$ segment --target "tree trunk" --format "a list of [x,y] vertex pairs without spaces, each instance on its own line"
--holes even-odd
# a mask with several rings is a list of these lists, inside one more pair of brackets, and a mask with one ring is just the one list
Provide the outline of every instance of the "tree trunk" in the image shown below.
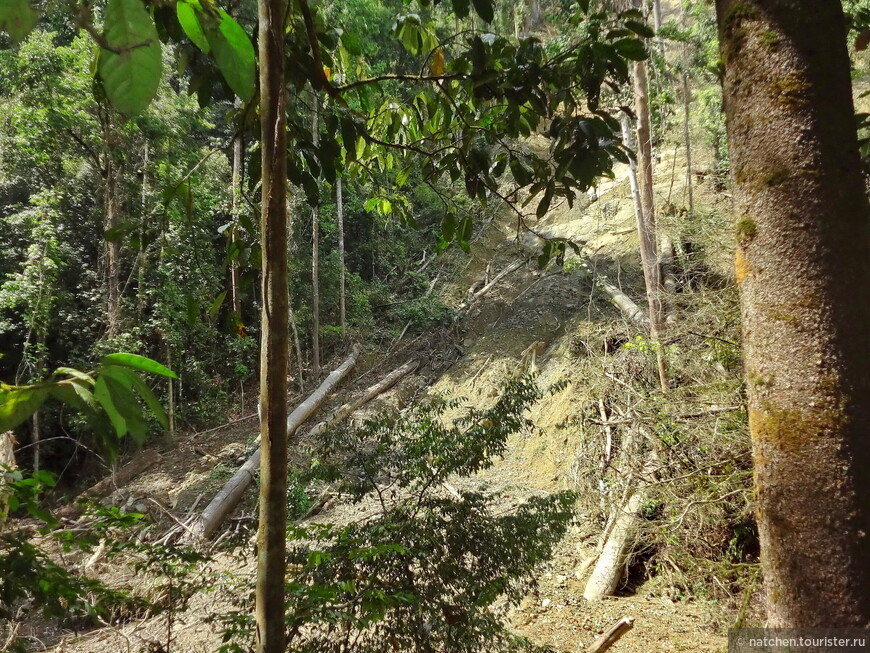
[[[168,432],[170,439],[174,439],[176,430],[175,419],[175,386],[173,378],[169,377],[167,379],[168,386],[167,389],[167,410]],[[167,367],[171,370],[173,365],[172,358],[172,354],[171,345],[167,338],[166,343],[166,355]]]
[[262,331],[260,369],[261,446],[262,458],[260,475],[259,526],[257,539],[256,620],[256,646],[258,653],[283,653],[285,647],[284,614],[285,605],[287,466],[287,399],[289,357],[288,234],[286,195],[286,94],[284,72],[285,3],[281,0],[258,0],[262,177],[261,185],[262,199],[261,229],[262,247]]
[[[117,336],[121,330],[121,301],[120,268],[121,241],[117,234],[112,234],[111,239],[106,241],[106,270],[107,292],[107,336],[112,337]],[[119,211],[117,193],[117,182],[118,170],[112,158],[111,154],[107,154],[107,158],[104,195],[105,217],[105,230],[109,232],[119,225]]]
[[641,489],[637,489],[630,496],[625,505],[618,508],[607,540],[584,590],[584,598],[589,601],[597,601],[615,592],[623,576],[627,558],[635,542],[639,520],[638,513],[646,495]]
[[357,398],[343,405],[324,420],[315,425],[308,433],[309,437],[321,435],[328,428],[344,420],[359,408],[395,385],[398,381],[411,372],[417,369],[419,362],[412,359],[392,372],[377,383],[371,386]]
[[[198,538],[208,538],[231,512],[237,507],[245,491],[253,480],[262,457],[262,446],[254,453],[223,487],[202,512],[189,527],[186,542]],[[355,364],[360,350],[356,346],[351,354],[340,367],[333,371],[313,393],[288,416],[285,428],[287,440],[291,439],[297,430],[322,404],[337,385]],[[283,474],[286,478],[286,467]]]
[[[320,357],[319,334],[320,321],[319,304],[319,208],[316,204],[312,209],[312,335],[312,369],[315,381],[320,378]],[[313,97],[312,124],[312,139],[315,147],[319,145],[318,122],[319,98],[315,90]]]
[[634,90],[637,118],[637,180],[639,203],[635,197],[635,206],[641,258],[649,310],[650,334],[651,339],[660,344],[656,349],[657,363],[660,387],[663,392],[668,392],[668,382],[664,356],[660,343],[665,334],[665,325],[661,298],[662,290],[662,278],[657,254],[655,211],[653,191],[653,175],[651,137],[647,71],[645,62],[637,62],[634,67]]
[[664,60],[665,55],[664,48],[664,41],[660,34],[662,23],[662,19],[661,0],[653,0],[653,15],[654,29],[656,33],[656,47],[660,57]]
[[870,623],[870,404],[870,349],[866,344],[870,310],[870,215],[858,156],[844,18],[840,3],[818,0],[796,3],[779,0],[717,0],[721,55],[725,65],[724,94],[739,244],[736,256],[755,473],[755,488],[768,621],[770,627],[863,627]]
[[339,322],[342,334],[344,337],[346,326],[346,281],[345,258],[344,225],[343,188],[342,179],[339,175],[336,181],[337,226],[338,235],[339,275]]
[[149,146],[147,140],[144,146],[143,160],[140,171],[141,194],[140,209],[141,214],[139,240],[139,254],[137,274],[137,309],[138,323],[140,327],[144,326],[145,313],[147,305],[146,280],[148,263],[147,258],[148,234],[148,209],[147,205],[149,190],[148,182]]
[[11,490],[7,487],[9,482],[4,472],[14,471],[17,467],[14,454],[14,446],[16,442],[12,430],[4,433],[0,433],[0,533],[1,535],[8,517],[8,503]]
[[[682,84],[683,118],[683,134],[686,151],[686,184],[688,204],[688,210],[690,219],[694,216],[692,149],[690,137],[690,111],[692,98],[689,80],[689,73],[690,65],[688,53],[688,45],[684,42],[681,47],[682,71],[681,79]],[[686,29],[686,3],[682,1],[680,9],[680,20],[682,28]]]
[[[235,135],[232,145],[233,150],[232,163],[232,199],[231,210],[232,214],[231,243],[234,244],[238,242],[237,232],[240,227],[239,220],[241,205],[242,174],[244,142],[241,132]],[[234,258],[231,262],[230,270],[231,274],[231,293],[232,310],[236,315],[235,319],[241,324],[240,269],[238,258]],[[237,98],[234,104],[235,109],[241,108],[241,101]]]
[[624,617],[615,624],[591,644],[589,648],[584,650],[584,653],[603,653],[612,647],[622,636],[633,628],[634,622],[634,617]]

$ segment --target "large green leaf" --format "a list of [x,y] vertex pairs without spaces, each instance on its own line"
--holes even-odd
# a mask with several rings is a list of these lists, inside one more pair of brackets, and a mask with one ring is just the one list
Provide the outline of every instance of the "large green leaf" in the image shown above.
[[114,403],[113,397],[108,384],[107,379],[104,375],[100,375],[97,379],[94,392],[94,396],[109,417],[111,423],[115,430],[116,434],[119,438],[126,434],[128,430],[126,421],[117,408]]
[[181,1],[176,4],[177,17],[180,24],[185,33],[192,42],[206,54],[210,52],[211,48],[196,13],[196,11],[191,3]]
[[133,386],[139,393],[144,401],[163,428],[168,429],[169,427],[168,418],[160,402],[145,382],[139,376],[134,376]]
[[143,444],[147,435],[147,428],[141,408],[134,394],[132,389],[140,380],[134,371],[124,367],[110,365],[102,367],[99,379],[104,379],[111,395],[112,403],[125,422],[127,431],[138,444]]
[[167,377],[174,378],[178,378],[174,372],[154,360],[139,355],[126,353],[115,353],[104,356],[100,362],[104,365],[118,365],[153,373]]
[[455,14],[460,18],[464,18],[468,16],[470,7],[469,0],[453,0],[453,9]]
[[155,95],[160,81],[162,65],[160,44],[154,22],[141,0],[109,0],[105,13],[104,39],[116,53],[105,49],[101,50],[98,70],[108,99],[115,108],[128,115],[136,115],[146,109]]
[[229,87],[244,101],[250,101],[253,97],[255,89],[256,55],[252,44],[247,34],[231,16],[222,10],[218,10],[220,21],[204,14],[204,30],[214,58]]
[[8,431],[25,421],[41,406],[48,393],[48,388],[44,386],[10,386],[0,382],[0,432]]
[[30,6],[29,0],[0,0],[0,31],[5,31],[9,33],[14,43],[19,43],[26,37],[36,24],[40,14]]
[[494,8],[492,0],[471,0],[475,10],[478,14],[485,22],[490,23],[494,20]]

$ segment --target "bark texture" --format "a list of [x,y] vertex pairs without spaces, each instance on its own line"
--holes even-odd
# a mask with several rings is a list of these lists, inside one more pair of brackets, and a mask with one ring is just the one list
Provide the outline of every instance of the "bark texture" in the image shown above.
[[724,92],[739,244],[735,262],[740,291],[757,503],[768,620],[771,627],[856,627],[870,624],[870,363],[866,339],[870,313],[870,215],[859,168],[844,18],[839,1],[717,0],[722,60],[725,66]]
[[[315,380],[319,379],[321,373],[319,335],[320,324],[319,275],[319,248],[320,244],[319,227],[319,207],[315,205],[312,209],[312,255],[311,259],[312,273],[312,369]],[[319,143],[319,126],[318,122],[319,98],[316,91],[313,97],[312,122],[312,138],[315,148]]]
[[[653,168],[648,83],[648,77],[645,62],[637,62],[634,67],[634,95],[637,118],[637,164],[630,166],[630,179],[636,177],[632,183],[632,191],[635,207],[641,259],[649,310],[650,336],[653,341],[660,342],[664,336],[666,331],[662,299],[662,278],[657,252],[655,209],[653,189]],[[667,374],[662,348],[658,347],[656,351],[660,388],[664,393],[668,390]],[[626,138],[626,124],[623,121],[623,133]],[[630,146],[627,138],[625,143]]]
[[286,187],[286,143],[284,63],[285,3],[280,0],[258,0],[259,31],[260,105],[262,161],[262,213],[261,218],[263,282],[261,358],[260,362],[261,448],[262,453],[259,527],[257,539],[256,622],[256,645],[258,653],[282,653],[285,649],[284,614],[285,609],[287,454],[287,434],[286,430],[289,351],[289,319]]
[[[244,149],[244,141],[241,129],[232,140],[232,203],[231,207],[233,223],[231,229],[231,242],[235,244],[238,240],[237,232],[240,227],[239,219],[241,211],[243,155]],[[233,259],[230,266],[231,278],[231,292],[232,310],[236,314],[236,318],[241,324],[240,267],[238,259]],[[242,107],[241,100],[237,98],[234,105],[237,111]]]
[[344,224],[343,185],[342,179],[339,175],[336,181],[337,234],[338,235],[339,275],[339,323],[343,336],[346,328],[346,280],[345,257]]

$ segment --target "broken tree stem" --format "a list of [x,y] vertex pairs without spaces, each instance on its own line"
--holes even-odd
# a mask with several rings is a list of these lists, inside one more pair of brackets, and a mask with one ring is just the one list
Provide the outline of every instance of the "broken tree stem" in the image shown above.
[[630,617],[623,617],[607,631],[591,644],[586,653],[602,653],[610,648],[626,633],[633,628],[634,622],[634,618]]

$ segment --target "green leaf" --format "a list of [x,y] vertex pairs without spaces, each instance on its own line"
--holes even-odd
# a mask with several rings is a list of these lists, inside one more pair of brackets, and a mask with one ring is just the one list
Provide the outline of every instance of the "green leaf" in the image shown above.
[[489,23],[493,22],[494,16],[494,8],[492,0],[471,0],[475,10],[478,14],[485,22]]
[[66,375],[85,382],[93,386],[95,380],[88,374],[72,368],[66,367],[60,367],[55,370],[54,375]]
[[167,415],[160,402],[145,382],[138,376],[134,375],[133,385],[140,395],[155,417],[164,429],[168,429],[169,425]]
[[209,309],[209,314],[212,318],[216,316],[227,295],[227,290],[218,295],[212,303]]
[[104,356],[100,362],[104,365],[117,365],[145,371],[172,378],[178,378],[176,374],[169,369],[154,360],[139,355],[126,353],[115,353]]
[[96,381],[94,396],[109,417],[116,434],[119,438],[128,432],[126,421],[114,404],[112,394],[110,390],[105,376],[100,375]]
[[452,0],[453,8],[455,14],[461,19],[467,17],[469,13],[470,5],[469,0]]
[[211,47],[200,23],[193,5],[187,2],[178,2],[176,6],[176,11],[179,23],[187,36],[200,50],[206,54],[210,53]]
[[549,209],[552,201],[555,189],[553,185],[548,185],[546,190],[542,198],[537,207],[536,214],[537,218],[543,218]]
[[614,42],[613,46],[620,55],[630,60],[641,61],[647,58],[648,54],[641,40],[634,38],[624,38]]
[[207,21],[205,27],[205,33],[212,50],[213,55],[227,83],[234,92],[244,101],[250,101],[253,97],[255,90],[256,56],[253,46],[247,34],[236,21],[223,10],[217,10],[221,18],[220,23],[214,26],[213,21]]
[[155,25],[150,15],[140,0],[109,0],[105,13],[105,24],[104,39],[118,54],[102,49],[100,53],[98,70],[107,96],[112,105],[121,112],[128,115],[135,115],[145,110],[157,92],[162,72],[161,49]]
[[5,432],[17,426],[29,418],[33,413],[37,411],[46,398],[49,388],[42,386],[12,386],[0,383],[0,432]]
[[17,44],[23,41],[36,24],[39,18],[39,13],[30,6],[29,0],[0,0],[0,31],[5,31],[10,34],[13,42]]
[[655,37],[655,31],[650,26],[643,22],[632,20],[624,20],[624,26],[628,29],[642,37],[651,38]]
[[117,366],[107,366],[101,369],[101,374],[98,380],[104,380],[110,394],[112,404],[124,420],[126,429],[137,444],[143,444],[147,435],[147,427],[141,409],[132,389],[138,377],[129,369]]

